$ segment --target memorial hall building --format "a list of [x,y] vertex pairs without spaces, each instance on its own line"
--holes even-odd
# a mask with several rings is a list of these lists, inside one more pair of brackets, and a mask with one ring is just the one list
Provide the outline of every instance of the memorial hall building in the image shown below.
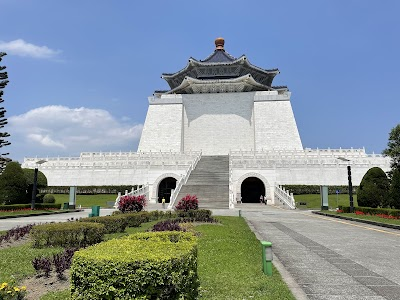
[[[224,39],[216,38],[214,51],[202,61],[190,57],[184,68],[174,73],[165,73],[161,75],[169,85],[170,90],[156,91],[148,98],[149,106],[137,152],[84,152],[78,157],[25,158],[23,167],[33,168],[38,167],[47,177],[49,186],[64,186],[141,185],[142,189],[131,193],[145,193],[150,202],[155,203],[165,197],[171,209],[185,194],[197,194],[201,208],[234,208],[239,202],[248,203],[259,202],[260,195],[265,195],[269,203],[289,208],[295,208],[293,196],[281,186],[286,185],[347,185],[347,165],[351,166],[354,186],[359,184],[364,174],[372,167],[379,167],[386,171],[390,171],[390,159],[376,154],[367,154],[364,149],[308,149],[302,145],[291,104],[291,93],[287,86],[273,86],[273,79],[280,73],[278,69],[266,69],[253,65],[245,55],[236,58],[225,51]],[[40,160],[48,161],[39,166],[35,163]]]

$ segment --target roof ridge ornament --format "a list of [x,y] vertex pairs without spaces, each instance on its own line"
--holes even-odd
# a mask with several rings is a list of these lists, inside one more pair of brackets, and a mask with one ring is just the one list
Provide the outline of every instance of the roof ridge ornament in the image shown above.
[[215,39],[215,42],[216,50],[220,50],[225,51],[224,48],[224,42],[225,44],[224,38],[220,37],[219,37]]

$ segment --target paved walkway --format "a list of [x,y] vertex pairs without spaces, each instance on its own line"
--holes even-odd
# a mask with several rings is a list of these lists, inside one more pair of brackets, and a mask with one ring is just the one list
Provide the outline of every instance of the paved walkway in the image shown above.
[[271,207],[255,208],[246,208],[241,212],[259,239],[273,242],[273,251],[275,258],[274,264],[281,267],[281,272],[298,299],[318,299],[329,300],[350,299],[354,300],[363,299],[375,300],[388,299],[400,299],[400,231],[358,223],[314,215],[307,211],[290,211]]

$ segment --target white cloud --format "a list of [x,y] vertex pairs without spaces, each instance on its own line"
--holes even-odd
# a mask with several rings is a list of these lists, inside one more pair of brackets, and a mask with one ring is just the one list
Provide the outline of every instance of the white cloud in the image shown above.
[[142,124],[128,124],[122,120],[114,118],[108,111],[100,109],[78,108],[70,108],[63,106],[46,106],[31,110],[23,114],[16,116],[12,116],[8,118],[7,130],[11,135],[10,140],[12,144],[10,148],[11,157],[15,159],[20,159],[24,156],[28,157],[33,156],[48,156],[61,155],[59,156],[77,155],[81,152],[90,151],[134,151],[142,131]]
[[57,56],[62,51],[56,50],[51,49],[46,46],[39,46],[26,42],[22,39],[18,39],[8,42],[0,41],[0,51],[6,52],[8,54],[27,57],[40,58],[44,59],[53,58]]

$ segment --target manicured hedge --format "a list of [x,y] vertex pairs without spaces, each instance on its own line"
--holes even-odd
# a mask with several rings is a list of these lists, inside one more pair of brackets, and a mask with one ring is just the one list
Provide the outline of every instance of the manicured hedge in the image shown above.
[[[354,212],[359,211],[365,214],[376,215],[384,215],[391,216],[396,218],[400,218],[400,210],[396,209],[382,208],[359,207],[354,207]],[[343,213],[350,213],[350,207],[348,206],[339,206],[339,209],[343,211]]]
[[178,211],[176,212],[178,217],[181,218],[186,218],[192,220],[190,221],[205,222],[209,222],[215,220],[211,218],[212,213],[211,210],[203,209],[198,209],[198,210]]
[[5,211],[20,210],[29,209],[31,208],[31,204],[14,204],[10,205],[0,205],[0,211]]
[[61,204],[59,203],[60,204],[52,203],[36,203],[35,205],[35,209],[61,209]]
[[111,240],[81,250],[75,253],[71,270],[71,299],[193,299],[197,299],[199,283],[197,271],[197,238],[190,233],[178,232],[161,232],[151,233],[147,232],[131,235],[125,238]]
[[[78,186],[77,189],[77,194],[116,194],[119,192],[124,193],[125,191],[126,190],[131,191],[132,187],[136,189],[139,186],[135,185],[121,185],[117,186]],[[40,193],[47,194],[69,194],[70,188],[69,186],[49,186],[45,188],[40,188]]]
[[97,217],[83,218],[79,219],[80,222],[89,222],[100,223],[104,225],[106,232],[107,233],[111,233],[124,232],[126,227],[127,227],[127,221],[123,214],[116,214],[118,215],[108,216]]
[[[320,185],[284,185],[283,187],[287,190],[295,195],[308,194],[320,194]],[[328,193],[331,194],[336,194],[336,191],[339,190],[341,194],[348,194],[348,186],[346,185],[344,186],[328,186]],[[353,186],[353,194],[355,194],[357,190],[358,186]]]
[[[11,205],[0,205],[0,211],[5,211],[22,210],[26,210],[31,208],[31,204],[15,204]],[[61,204],[49,203],[35,203],[35,209],[41,210],[50,209],[59,209],[61,208]]]
[[72,247],[83,247],[101,242],[103,239],[105,232],[104,224],[87,223],[83,222],[65,222],[63,223],[56,223],[36,225],[31,229],[30,233],[33,243],[33,247],[37,247],[37,248],[53,246]]

